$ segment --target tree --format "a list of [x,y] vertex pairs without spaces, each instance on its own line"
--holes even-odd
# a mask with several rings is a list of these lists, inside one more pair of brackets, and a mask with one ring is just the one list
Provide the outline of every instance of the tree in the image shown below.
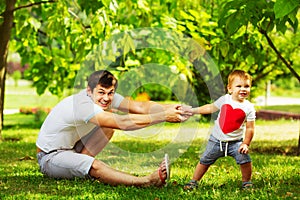
[[[223,10],[220,16],[219,24],[224,30],[225,35],[235,46],[241,44],[241,40],[236,40],[233,38],[239,38],[239,35],[243,35],[245,41],[251,42],[250,37],[256,34],[255,30],[262,34],[266,40],[269,48],[271,48],[279,59],[289,70],[300,83],[300,76],[292,65],[292,61],[284,57],[273,41],[272,34],[277,30],[277,34],[284,34],[288,31],[297,32],[299,24],[297,16],[300,6],[300,2],[296,0],[287,1],[283,0],[277,0],[276,2],[270,1],[258,1],[236,0],[234,1],[226,2],[223,7]],[[242,55],[242,59],[246,59],[252,48],[246,45],[238,46],[238,50],[245,50],[248,54]],[[260,63],[261,58],[258,52],[252,55],[256,63]],[[234,51],[237,49],[227,44],[228,51]],[[265,49],[264,45],[261,49]]]
[[17,0],[6,0],[6,6],[5,10],[2,14],[2,19],[0,26],[0,31],[1,35],[0,40],[0,83],[1,87],[0,92],[0,141],[1,139],[1,134],[3,122],[3,115],[4,103],[5,85],[6,69],[7,61],[8,45],[10,38],[11,30],[13,26],[13,21],[14,15],[13,17],[14,8],[16,1]]
[[[164,27],[162,10],[172,14],[177,2],[171,2],[166,5],[160,5],[158,1],[149,3],[145,1],[132,2],[130,1],[122,1],[118,4],[115,0],[99,1],[98,0],[86,2],[81,0],[73,1],[57,1],[53,0],[45,1],[35,1],[29,4],[24,0],[17,0],[15,1],[6,1],[5,4],[1,3],[0,8],[3,12],[3,22],[0,26],[7,31],[3,33],[7,39],[3,48],[7,53],[7,46],[9,38],[11,37],[10,46],[21,55],[22,60],[22,64],[29,64],[30,68],[26,71],[25,76],[33,80],[33,84],[36,88],[38,94],[42,94],[45,90],[49,90],[53,95],[62,95],[64,88],[72,87],[81,64],[86,56],[105,40],[111,36],[112,32],[120,32],[135,28],[142,26],[150,26]],[[128,67],[126,60],[130,60],[133,55],[142,61],[150,51],[146,50],[141,50],[141,56],[137,55],[131,46],[128,50],[127,40],[119,38],[120,43],[125,45],[123,47],[122,55],[115,55],[110,59],[110,63],[118,60],[121,62],[116,62],[115,70],[123,74],[124,68]],[[156,59],[159,62],[165,59],[165,63],[171,64],[172,56],[167,52],[160,54],[153,52],[152,62]],[[4,90],[1,94],[1,101],[2,105],[1,110],[3,123],[3,111],[5,80],[5,74],[3,74],[1,88]],[[5,73],[6,70],[6,57],[3,56],[3,63],[1,67]],[[7,21],[11,22],[9,28],[4,26]],[[6,13],[10,13],[11,18],[6,17]],[[180,1],[179,4],[186,5],[184,1]],[[138,12],[131,12],[136,8]],[[147,64],[144,61],[140,64]],[[149,9],[154,5],[153,9]]]
[[[4,2],[0,1],[0,9],[2,12],[0,20],[0,30],[1,34],[0,41],[0,81],[1,85],[0,98],[0,137],[3,124],[3,111],[5,88],[5,76],[6,74],[8,45],[10,39],[10,46],[21,55],[23,64],[30,64],[30,68],[25,75],[33,80],[34,85],[37,89],[37,94],[42,94],[47,89],[55,95],[61,95],[64,88],[70,87],[74,81],[79,64],[82,60],[92,48],[93,44],[98,44],[100,40],[109,34],[112,27],[110,20],[111,16],[114,12],[112,9],[114,1],[87,2],[79,0],[75,2],[50,0],[46,1],[37,1],[29,3],[24,0],[7,0]],[[84,4],[84,10],[79,9]],[[92,14],[97,12],[97,16]]]

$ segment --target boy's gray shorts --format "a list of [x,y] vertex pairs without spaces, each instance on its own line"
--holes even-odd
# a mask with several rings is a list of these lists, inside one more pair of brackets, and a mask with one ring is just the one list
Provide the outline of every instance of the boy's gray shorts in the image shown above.
[[78,153],[74,150],[58,150],[50,153],[38,152],[37,157],[41,172],[46,175],[50,177],[57,178],[66,178],[70,179],[76,177],[86,178],[90,177],[89,175],[89,171],[95,158],[92,157],[85,154],[82,154]]
[[226,149],[226,142],[221,142],[217,139],[211,135],[207,144],[206,149],[202,156],[200,160],[200,163],[206,165],[210,165],[214,163],[218,158],[226,156],[225,155],[225,151],[227,151],[226,153],[228,156],[232,156],[236,161],[236,163],[241,165],[252,161],[251,160],[249,154],[242,154],[237,151],[242,143],[242,139],[237,141],[229,141]]

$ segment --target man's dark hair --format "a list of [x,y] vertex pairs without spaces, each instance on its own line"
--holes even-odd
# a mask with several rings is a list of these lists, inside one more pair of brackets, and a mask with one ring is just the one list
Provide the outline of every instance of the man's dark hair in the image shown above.
[[88,85],[92,91],[99,83],[102,87],[106,88],[110,88],[108,87],[114,86],[116,90],[117,89],[118,83],[117,79],[116,79],[112,73],[106,70],[98,70],[100,71],[96,71],[90,75],[87,81],[88,81]]

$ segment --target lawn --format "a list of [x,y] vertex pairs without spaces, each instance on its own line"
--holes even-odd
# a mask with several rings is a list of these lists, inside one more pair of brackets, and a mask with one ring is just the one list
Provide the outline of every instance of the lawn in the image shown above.
[[140,175],[148,174],[156,169],[164,153],[167,152],[170,156],[172,164],[171,180],[167,186],[162,188],[139,188],[119,186],[113,187],[95,181],[79,179],[71,180],[61,180],[44,177],[39,171],[35,155],[35,142],[39,129],[39,124],[36,124],[34,115],[14,114],[5,116],[3,135],[3,141],[0,146],[1,155],[0,164],[0,187],[1,199],[144,199],[158,200],[163,199],[299,199],[300,177],[300,171],[299,167],[300,157],[295,155],[299,134],[299,121],[280,120],[276,121],[257,121],[257,132],[251,146],[251,154],[253,162],[253,181],[256,187],[252,190],[246,191],[241,190],[240,173],[239,168],[232,158],[228,157],[218,160],[210,169],[201,182],[197,190],[188,192],[183,190],[183,185],[189,181],[199,157],[205,146],[210,125],[206,123],[199,123],[197,116],[182,124],[173,124],[165,123],[137,131],[117,131],[112,141],[104,151],[98,157],[114,167],[133,174]]
[[300,104],[298,105],[284,105],[264,106],[257,109],[268,110],[280,111],[294,113],[299,114],[300,112]]
[[21,85],[17,87],[13,85],[7,85],[5,89],[6,89],[5,93],[4,108],[7,109],[19,109],[23,107],[52,107],[58,103],[59,99],[59,98],[46,92],[46,93],[40,96],[36,94],[36,92],[34,88],[29,85]]
[[[135,131],[116,131],[114,138],[107,147],[97,158],[120,170],[140,176],[148,174],[156,170],[164,154],[169,153],[172,164],[171,179],[166,187],[156,188],[112,187],[95,181],[78,179],[72,180],[60,180],[43,177],[39,170],[35,155],[35,142],[42,120],[33,115],[14,114],[4,116],[3,140],[0,145],[1,156],[0,163],[0,189],[1,199],[157,199],[285,199],[299,199],[300,174],[299,165],[300,157],[296,156],[299,133],[299,121],[286,120],[270,121],[257,120],[256,127],[257,132],[251,146],[251,155],[253,162],[253,181],[256,187],[250,191],[241,190],[240,173],[239,168],[232,158],[227,157],[219,160],[212,166],[201,182],[197,190],[189,192],[183,190],[183,185],[190,180],[195,166],[199,158],[199,154],[204,150],[210,126],[208,123],[199,123],[199,118],[195,117],[182,124],[172,124],[166,123]],[[17,87],[7,84],[5,100],[5,109],[18,109],[22,107],[53,107],[60,99],[49,94],[37,96],[34,89],[28,85],[21,85]],[[300,105],[291,105],[289,106],[279,106],[263,108],[268,109],[295,112],[299,113]]]

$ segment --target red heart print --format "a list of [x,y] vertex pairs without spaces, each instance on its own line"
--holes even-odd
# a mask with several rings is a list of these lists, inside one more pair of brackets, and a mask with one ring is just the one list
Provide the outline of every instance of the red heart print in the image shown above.
[[227,134],[232,132],[240,128],[244,121],[246,116],[245,112],[241,109],[238,108],[234,109],[233,109],[231,105],[227,104],[225,104],[221,107],[220,114],[219,123],[220,127],[224,134]]

